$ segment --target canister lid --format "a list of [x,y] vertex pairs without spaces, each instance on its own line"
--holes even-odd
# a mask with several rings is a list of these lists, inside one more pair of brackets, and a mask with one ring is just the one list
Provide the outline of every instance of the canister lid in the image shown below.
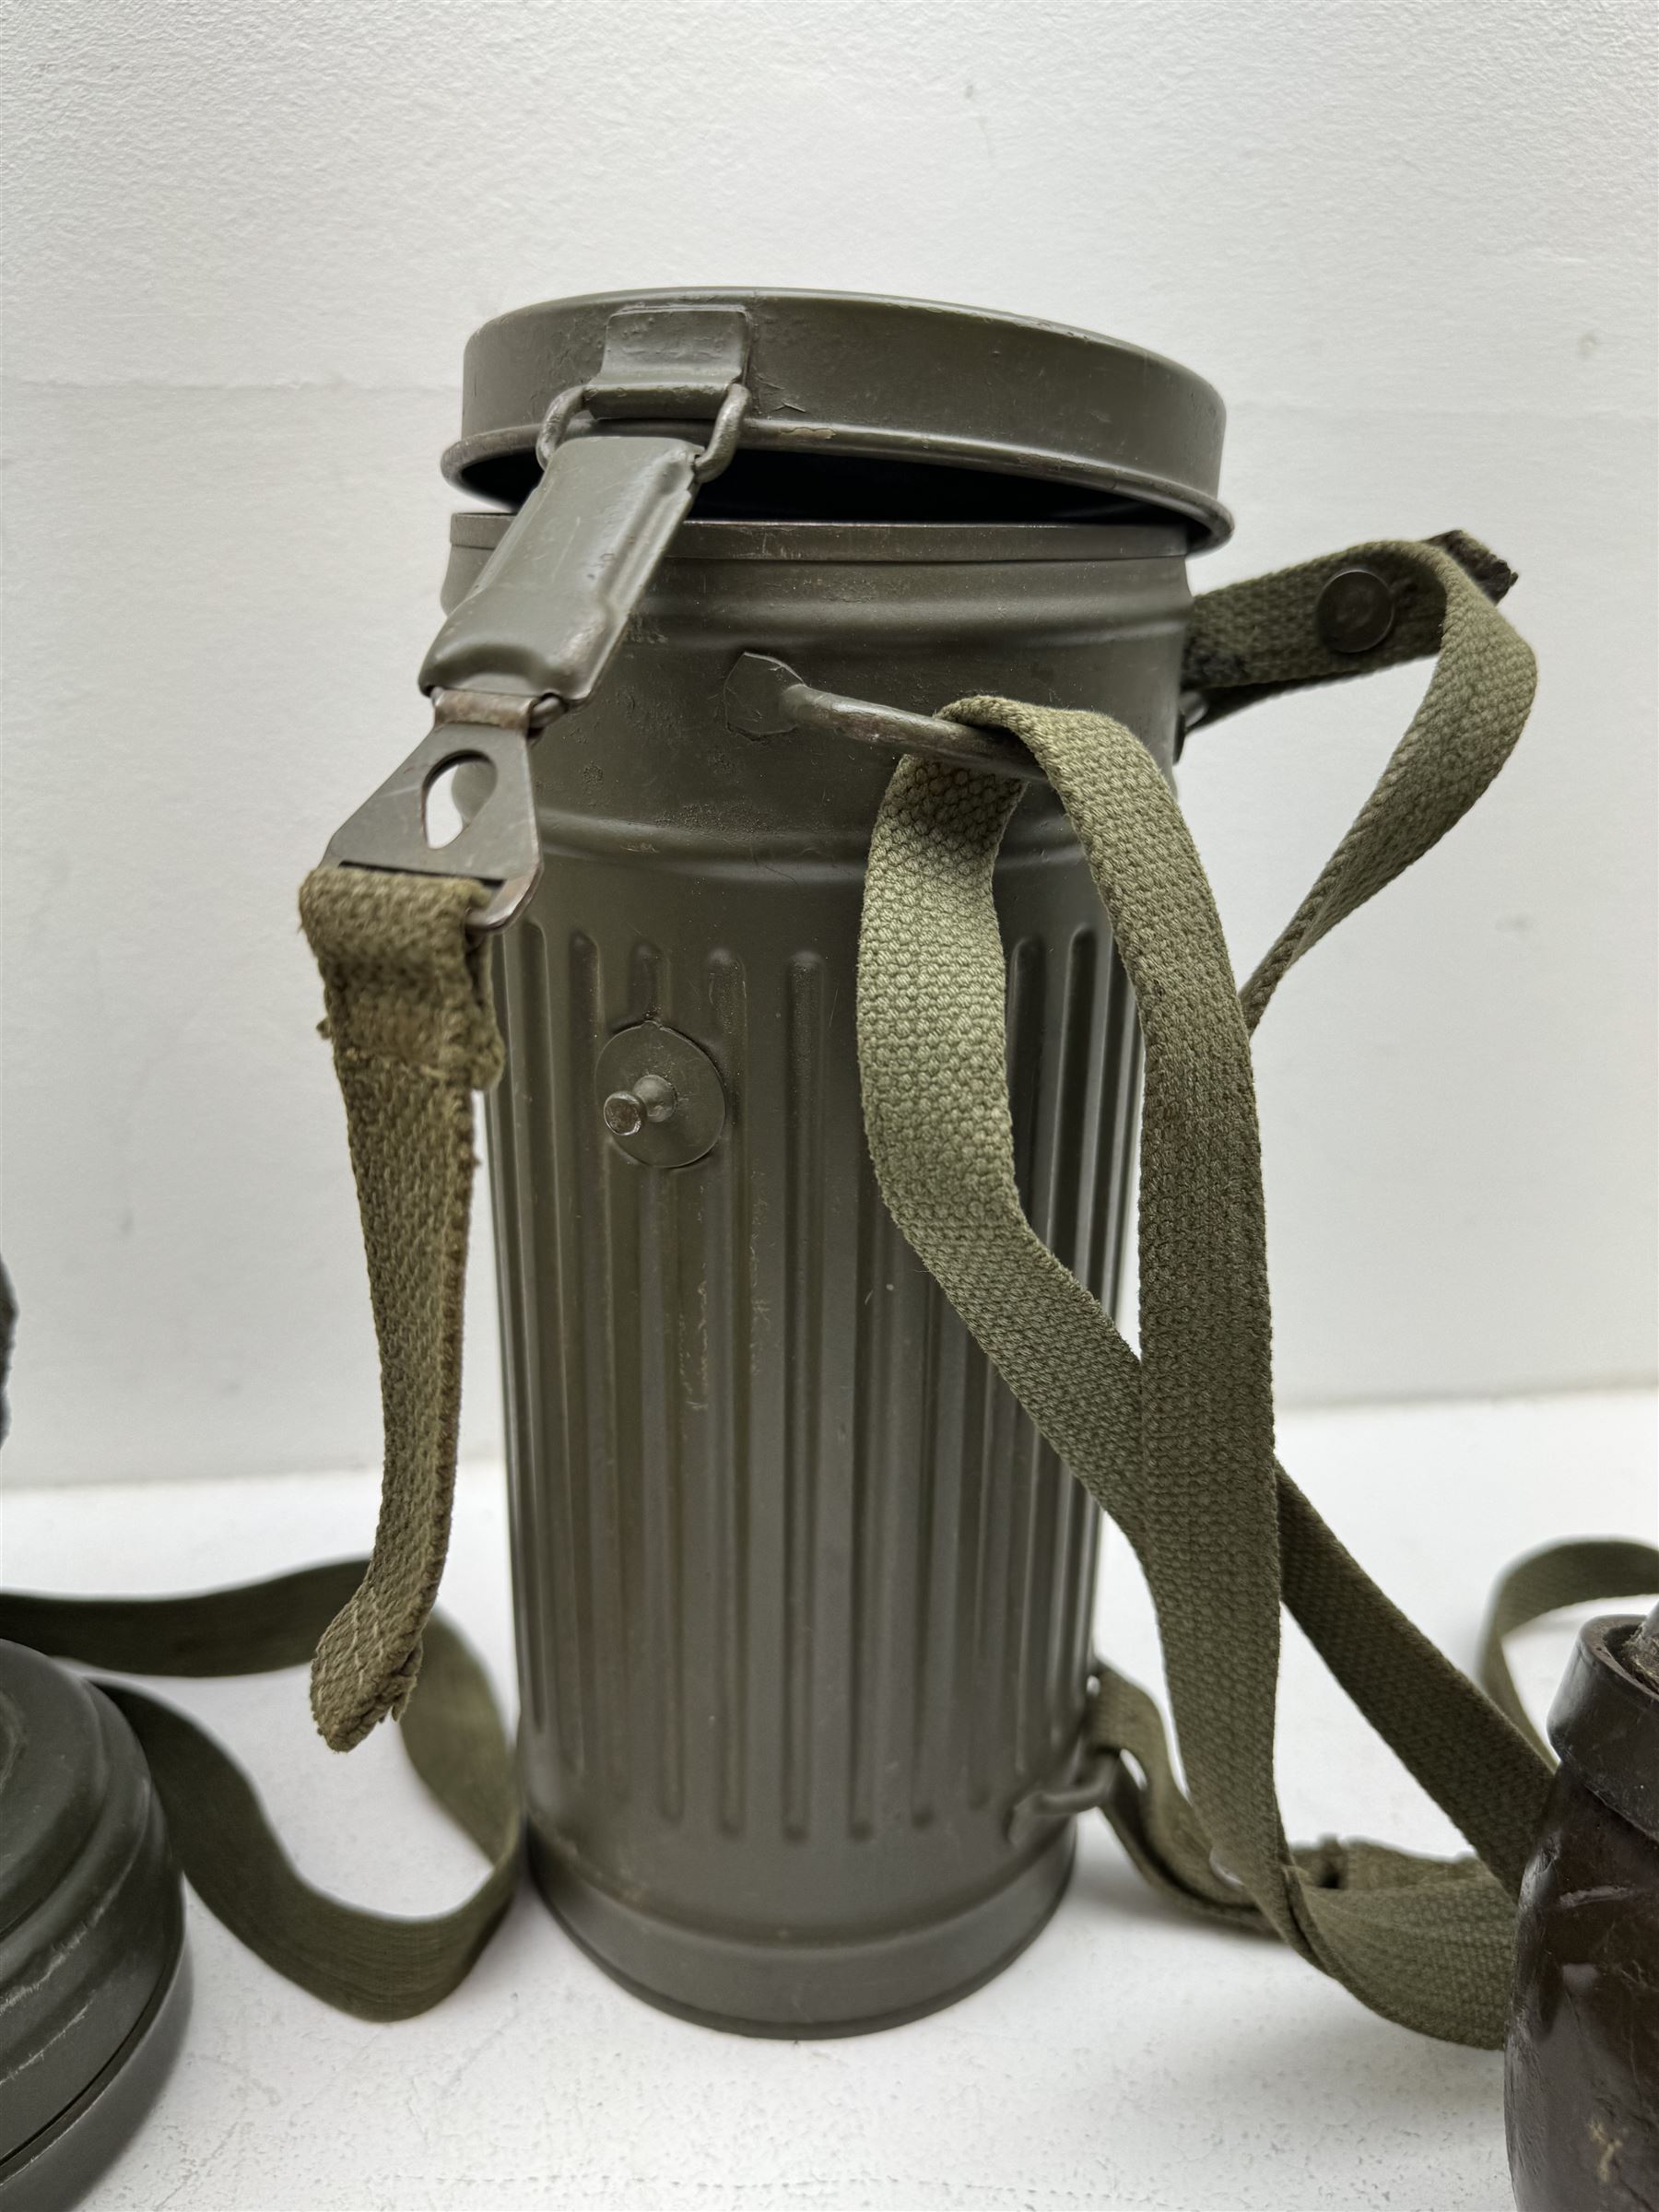
[[601,293],[529,306],[487,323],[467,343],[461,439],[444,454],[444,475],[468,491],[516,505],[535,480],[535,438],[553,397],[596,376],[613,314],[655,308],[737,306],[747,315],[749,407],[734,465],[706,489],[697,512],[772,519],[1117,520],[1136,512],[1182,517],[1195,548],[1222,542],[1232,525],[1217,495],[1225,410],[1216,390],[1184,367],[1136,347],[1079,330],[976,309],[861,295],[739,288]]
[[1565,1769],[1614,1812],[1654,1843],[1659,1844],[1659,1693],[1647,1668],[1646,1656],[1659,1640],[1659,1606],[1646,1624],[1633,1617],[1602,1617],[1584,1624],[1548,1717],[1548,1733]]
[[100,1691],[32,1650],[0,1641],[0,2204],[6,2211],[68,2203],[120,2145],[157,2090],[183,2019],[182,1886],[146,1761],[126,1720]]

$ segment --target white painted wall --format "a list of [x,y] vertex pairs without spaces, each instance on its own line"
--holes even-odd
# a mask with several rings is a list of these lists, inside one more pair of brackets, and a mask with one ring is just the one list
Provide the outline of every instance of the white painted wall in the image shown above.
[[[372,1349],[339,1114],[292,898],[329,830],[421,730],[412,676],[433,621],[450,499],[434,465],[455,427],[462,342],[485,316],[534,298],[616,285],[736,280],[875,289],[992,304],[1121,334],[1190,361],[1227,394],[1236,542],[1200,571],[1206,585],[1364,536],[1464,526],[1491,539],[1524,572],[1511,607],[1544,662],[1535,724],[1499,787],[1449,843],[1297,972],[1260,1042],[1281,1387],[1294,1400],[1536,1390],[1653,1371],[1653,14],[1647,3],[1363,0],[956,5],[480,0],[24,0],[8,10],[5,193],[5,1248],[26,1312],[8,1466],[13,1480],[347,1465],[377,1454]],[[1182,790],[1247,966],[1346,823],[1421,689],[1405,671],[1354,695],[1283,705],[1194,741]],[[484,1452],[499,1435],[487,1273],[477,1269],[466,1446]]]

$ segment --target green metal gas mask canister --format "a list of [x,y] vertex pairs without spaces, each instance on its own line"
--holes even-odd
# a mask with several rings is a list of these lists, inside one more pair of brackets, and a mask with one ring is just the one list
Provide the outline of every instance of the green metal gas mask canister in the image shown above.
[[[1010,953],[1009,1053],[1021,1180],[1042,1231],[1098,1297],[1112,1298],[1122,1248],[1137,1062],[1133,1006],[1064,808],[1022,746],[932,715],[964,689],[1111,707],[1169,768],[1178,739],[1188,548],[1227,530],[1215,497],[1223,410],[1196,377],[1127,347],[998,317],[863,299],[759,293],[577,300],[504,317],[472,340],[453,481],[520,508],[455,517],[441,631],[422,672],[441,717],[419,774],[477,743],[480,804],[462,837],[500,839],[487,924],[506,918],[496,996],[508,1066],[488,1116],[509,1407],[524,1783],[532,1868],[565,1924],[618,1977],[674,2009],[763,2033],[836,2032],[910,2017],[979,1983],[1030,1939],[1065,1882],[1072,1810],[1099,1797],[1104,1765],[1085,1741],[1096,1517],[895,1227],[877,1187],[860,1113],[854,980],[869,830],[900,753],[991,766],[1027,792],[996,871]],[[401,790],[342,830],[335,859],[402,865],[379,824],[420,833]]]

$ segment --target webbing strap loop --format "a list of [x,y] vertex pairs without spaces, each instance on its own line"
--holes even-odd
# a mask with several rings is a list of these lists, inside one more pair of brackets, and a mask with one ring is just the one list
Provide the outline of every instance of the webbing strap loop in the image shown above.
[[318,1642],[311,1683],[317,1727],[333,1748],[348,1749],[385,1715],[400,1713],[413,1688],[448,1546],[459,1414],[464,1286],[474,1172],[472,1092],[498,1079],[503,1056],[488,988],[489,940],[466,926],[488,893],[472,880],[324,866],[308,877],[300,894],[301,921],[324,977],[329,1038],[345,1105],[380,1357],[384,1454],[381,1513],[367,1572]]
[[[405,1919],[346,1904],[307,1882],[290,1862],[247,1777],[211,1735],[182,1712],[124,1683],[98,1682],[124,1713],[141,1744],[182,1871],[206,1907],[269,1966],[335,2007],[370,2020],[398,2020],[427,2010],[463,1980],[512,1900],[521,1863],[521,1808],[512,1748],[484,1668],[466,1642],[438,1615],[425,1621],[424,1665],[403,1715],[402,1743],[428,1791],[489,1862],[484,1880],[458,1906],[440,1914]],[[253,1583],[180,1596],[131,1600],[0,1593],[0,1637],[99,1669],[182,1677],[241,1676],[304,1665],[328,1625],[360,1586],[370,1561],[356,1558]]]
[[[1190,1800],[1180,1794],[1151,1700],[1107,1670],[1096,1696],[1095,1738],[1135,1765],[1107,1808],[1137,1865],[1201,1912],[1266,1925],[1384,2015],[1450,2040],[1493,2045],[1503,2037],[1512,1941],[1512,1903],[1547,1784],[1547,1764],[1504,1714],[1419,1634],[1347,1554],[1274,1460],[1269,1318],[1259,1146],[1248,1033],[1293,960],[1441,837],[1496,773],[1523,726],[1533,693],[1533,657],[1464,563],[1438,546],[1387,543],[1345,554],[1410,583],[1390,658],[1439,647],[1425,701],[1352,829],[1240,999],[1207,881],[1172,794],[1139,741],[1111,718],[978,697],[946,712],[1011,731],[1039,758],[1063,800],[1088,859],[1137,1002],[1147,1061],[1142,1152],[1140,1359],[1026,1222],[1016,1188],[1005,1054],[1004,958],[992,896],[992,867],[1018,792],[969,770],[907,759],[891,781],[873,840],[860,949],[859,1030],[866,1132],[888,1209],[1041,1430],[1135,1547],[1155,1600]],[[1280,1604],[1288,1605],[1344,1688],[1474,1846],[1477,1857],[1444,1863],[1364,1843],[1288,1846],[1274,1794],[1274,1741]],[[1248,586],[1257,678],[1316,675],[1311,595],[1329,561]]]

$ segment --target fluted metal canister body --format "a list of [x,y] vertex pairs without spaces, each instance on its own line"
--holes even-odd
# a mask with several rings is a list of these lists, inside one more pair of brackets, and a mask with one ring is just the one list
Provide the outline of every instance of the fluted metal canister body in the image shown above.
[[[987,1978],[1040,1928],[1065,1885],[1072,1842],[1064,1819],[1009,1832],[1020,1799],[1074,1773],[1088,1670],[1096,1538],[1094,1509],[1022,1416],[885,1213],[865,1150],[855,1049],[855,959],[865,857],[891,758],[820,733],[756,739],[727,727],[722,685],[740,652],[784,657],[812,684],[923,712],[980,690],[1110,710],[1170,761],[1188,596],[1180,526],[1147,521],[1088,525],[694,522],[682,528],[598,697],[539,740],[534,761],[547,869],[529,912],[502,942],[499,986],[509,1067],[488,1113],[507,1388],[524,1780],[536,1877],[562,1921],[607,1970],[669,2008],[762,2033],[836,2032],[921,2013]],[[1084,864],[1053,793],[1033,785],[1012,821],[995,884],[1008,956],[1009,1060],[1019,1182],[1034,1226],[1098,1295],[1113,1294],[1124,1221],[1136,1064],[1135,1013]],[[690,1165],[642,1166],[606,1129],[600,1054],[630,1030],[686,1038],[712,1062],[724,1106],[719,1137]],[[459,516],[447,601],[467,588],[500,519]]]

